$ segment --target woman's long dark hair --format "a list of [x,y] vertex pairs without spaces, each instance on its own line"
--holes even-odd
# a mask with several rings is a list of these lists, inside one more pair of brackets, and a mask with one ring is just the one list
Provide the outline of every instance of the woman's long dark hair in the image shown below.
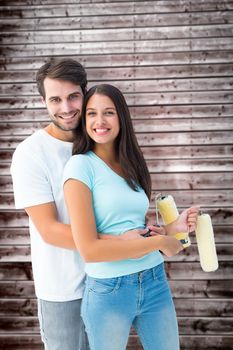
[[73,148],[73,154],[83,154],[90,150],[94,150],[94,142],[88,135],[86,131],[86,106],[91,96],[98,94],[106,96],[110,98],[114,104],[119,118],[120,130],[116,140],[116,152],[119,158],[119,162],[122,168],[125,180],[132,189],[136,191],[138,185],[143,188],[149,199],[151,195],[151,178],[144,158],[141,149],[140,149],[134,132],[129,110],[123,95],[116,87],[108,84],[103,84],[92,87],[85,96],[82,113],[81,120],[76,130],[74,131],[75,137]]

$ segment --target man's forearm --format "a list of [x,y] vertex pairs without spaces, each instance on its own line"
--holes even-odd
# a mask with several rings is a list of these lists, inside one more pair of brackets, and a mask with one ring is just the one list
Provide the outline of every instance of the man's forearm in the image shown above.
[[[71,226],[67,224],[65,224],[58,222],[56,222],[50,226],[48,231],[50,232],[46,235],[45,233],[43,236],[44,241],[49,244],[62,248],[74,250],[78,250],[78,247],[76,247],[71,230]],[[133,239],[129,237],[127,238],[127,234],[125,235],[121,235],[117,236],[109,234],[105,234],[101,233],[102,234],[98,234],[99,239],[104,239],[104,240],[108,239],[113,240],[126,239]],[[135,236],[134,238],[136,238],[136,233]]]
[[61,223],[59,222],[55,222],[49,226],[47,230],[47,235],[46,232],[42,235],[43,240],[47,243],[58,247],[73,250],[77,250],[77,248],[74,241],[70,225]]

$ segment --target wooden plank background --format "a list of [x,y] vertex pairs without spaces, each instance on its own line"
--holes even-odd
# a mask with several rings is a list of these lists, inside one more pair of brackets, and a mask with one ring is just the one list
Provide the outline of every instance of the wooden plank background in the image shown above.
[[[1,0],[0,5],[1,52],[0,85],[1,94],[0,117],[0,199],[0,349],[31,350],[42,349],[39,333],[30,260],[30,252],[27,217],[24,212],[15,210],[9,168],[13,151],[18,143],[34,131],[48,122],[46,110],[42,106],[35,86],[35,75],[38,68],[51,56],[76,58],[86,67],[90,86],[99,82],[110,82],[122,89],[130,106],[137,137],[147,160],[153,182],[153,199],[158,192],[173,194],[180,210],[198,202],[212,216],[220,268],[214,273],[205,273],[201,270],[194,234],[191,248],[176,257],[166,261],[166,269],[174,296],[180,329],[181,349],[199,350],[206,349],[233,349],[233,234],[233,90],[233,2],[229,0],[160,0],[156,1],[96,0]],[[138,350],[142,347],[133,329],[127,349]],[[150,213],[154,218],[154,205],[152,199]]]

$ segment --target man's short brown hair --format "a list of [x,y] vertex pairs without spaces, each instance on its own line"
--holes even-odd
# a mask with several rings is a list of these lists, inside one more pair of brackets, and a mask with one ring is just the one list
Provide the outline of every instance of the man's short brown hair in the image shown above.
[[72,59],[60,59],[51,58],[48,62],[43,65],[38,71],[36,77],[37,87],[40,94],[44,99],[45,97],[44,81],[47,76],[52,79],[56,79],[70,82],[81,87],[83,94],[85,94],[87,85],[87,75],[85,70],[83,66],[78,62]]

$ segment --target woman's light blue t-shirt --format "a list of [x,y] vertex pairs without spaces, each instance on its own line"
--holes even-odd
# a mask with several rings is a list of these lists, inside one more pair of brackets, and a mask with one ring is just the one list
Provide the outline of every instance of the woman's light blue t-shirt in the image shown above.
[[[98,233],[102,233],[114,235],[120,235],[127,231],[132,229],[145,227],[145,218],[149,205],[148,199],[143,189],[139,187],[137,192],[131,189],[125,180],[115,172],[101,159],[93,152],[90,151],[85,154],[73,155],[65,166],[63,182],[71,178],[81,181],[89,188],[92,193],[94,214],[96,222],[96,229]],[[85,267],[86,273],[90,276],[98,278],[108,278],[126,275],[148,269],[157,265],[163,262],[163,258],[159,251],[155,251],[138,259],[128,259],[111,262],[86,263]]]

